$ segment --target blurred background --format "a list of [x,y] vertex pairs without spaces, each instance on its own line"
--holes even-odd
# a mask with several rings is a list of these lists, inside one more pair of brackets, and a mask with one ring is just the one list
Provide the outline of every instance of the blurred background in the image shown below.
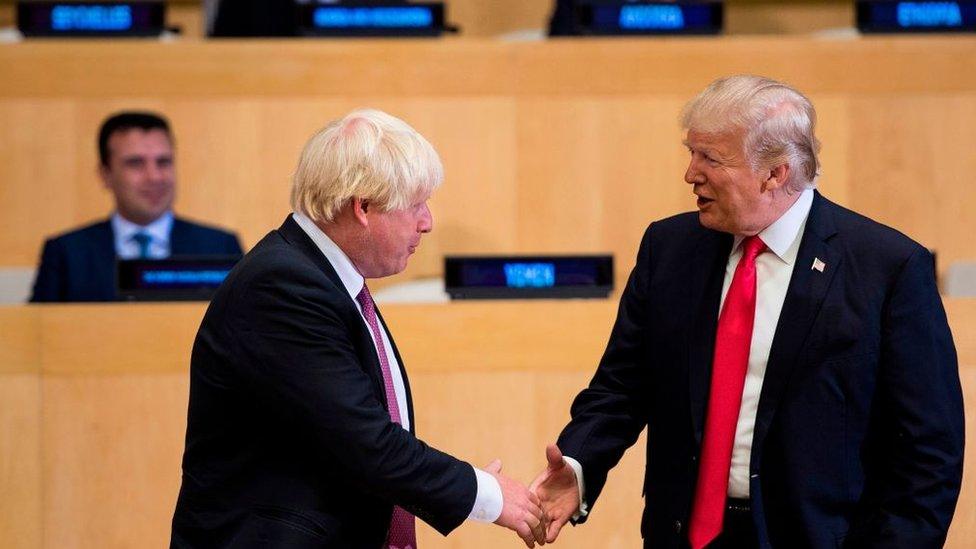
[[[288,216],[290,178],[303,143],[324,124],[361,105],[383,109],[407,121],[431,141],[443,158],[447,179],[432,201],[434,228],[403,273],[375,285],[392,293],[383,310],[411,373],[420,438],[478,464],[502,457],[508,473],[527,482],[544,466],[543,449],[565,423],[571,398],[590,378],[606,342],[621,288],[648,222],[695,208],[691,187],[682,180],[688,158],[677,119],[682,105],[718,76],[752,72],[785,81],[808,95],[818,110],[823,170],[818,187],[826,197],[906,233],[932,250],[959,356],[970,426],[976,394],[976,185],[976,38],[971,32],[863,33],[858,30],[855,2],[728,0],[716,34],[600,36],[581,22],[557,22],[557,3],[539,0],[445,1],[444,28],[427,38],[282,36],[301,32],[280,25],[288,3],[165,1],[162,25],[149,37],[33,37],[19,28],[17,3],[0,0],[0,301],[0,478],[0,545],[7,547],[166,547],[185,430],[189,350],[206,302],[25,305],[45,238],[110,215],[114,203],[99,179],[95,137],[105,116],[124,109],[150,110],[167,115],[175,142],[178,214],[235,231],[246,250]],[[608,299],[474,302],[446,302],[441,281],[445,255],[610,254],[614,259],[614,288]],[[638,547],[643,446],[640,442],[615,470],[590,522],[564,532],[560,547]],[[484,526],[468,523],[447,539],[422,526],[422,547],[518,547],[518,539]],[[969,466],[948,547],[966,548],[976,536],[976,498]],[[214,34],[266,34],[249,37],[208,36]]]

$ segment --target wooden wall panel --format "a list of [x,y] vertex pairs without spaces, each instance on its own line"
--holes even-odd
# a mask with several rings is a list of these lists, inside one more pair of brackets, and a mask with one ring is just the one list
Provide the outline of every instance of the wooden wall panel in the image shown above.
[[97,375],[51,376],[44,379],[42,441],[44,546],[52,548],[105,548],[166,547],[168,542],[172,515],[179,487],[183,437],[185,433],[188,381],[185,374],[139,374],[133,375]]
[[967,213],[976,202],[971,186],[955,183],[960,174],[972,173],[976,161],[967,149],[976,117],[976,39],[954,38],[868,38],[850,42],[793,38],[555,41],[545,43],[441,42],[230,41],[170,44],[44,41],[0,47],[0,115],[9,123],[0,128],[0,263],[11,266],[34,266],[44,237],[107,215],[112,201],[96,176],[94,135],[105,114],[124,108],[148,108],[167,112],[176,130],[179,182],[177,213],[236,229],[248,247],[281,222],[288,210],[289,179],[304,141],[325,122],[358,106],[375,106],[402,116],[430,138],[443,157],[448,179],[434,199],[435,227],[405,273],[378,286],[441,273],[441,256],[448,253],[611,252],[617,256],[618,284],[627,276],[642,232],[649,221],[693,208],[690,191],[682,181],[686,158],[677,121],[681,106],[714,77],[734,71],[761,72],[798,84],[817,104],[823,152],[822,190],[831,198],[892,225],[940,252],[940,273],[951,261],[975,259],[966,235],[976,231],[976,221]]
[[[200,304],[114,306],[59,306],[0,308],[0,337],[6,337],[12,325],[27,335],[42,329],[44,337],[7,337],[0,342],[21,341],[22,372],[0,372],[0,530],[6,548],[166,547],[178,484],[186,415],[188,343],[204,310]],[[528,483],[544,466],[544,449],[566,423],[571,399],[587,383],[604,348],[617,304],[601,301],[454,303],[447,305],[387,305],[383,309],[410,371],[421,439],[481,466],[498,456],[508,475]],[[559,543],[568,548],[601,547],[622,549],[639,545],[640,491],[644,460],[644,442],[641,438],[614,470],[590,521],[582,528],[566,528]],[[949,300],[946,304],[960,360],[971,439],[976,412],[976,306],[975,300]],[[513,534],[480,524],[465,524],[448,539],[421,525],[420,538],[425,547],[490,549],[521,546]],[[966,480],[947,548],[964,549],[976,533],[976,484],[969,481],[976,459],[970,451],[966,463]]]
[[927,94],[902,97],[869,96],[851,99],[851,140],[848,145],[850,182],[848,193],[850,207],[896,228],[937,252],[940,271],[955,261],[976,259],[971,235],[976,234],[976,218],[971,214],[976,202],[976,187],[961,182],[971,173],[976,173],[976,156],[957,149],[960,144],[972,142],[976,122],[976,94],[961,94],[951,96]]
[[36,372],[15,374],[0,372],[0,495],[0,539],[4,547],[11,549],[36,549],[42,546],[42,510],[41,501],[42,489],[40,419],[41,394],[40,379]]

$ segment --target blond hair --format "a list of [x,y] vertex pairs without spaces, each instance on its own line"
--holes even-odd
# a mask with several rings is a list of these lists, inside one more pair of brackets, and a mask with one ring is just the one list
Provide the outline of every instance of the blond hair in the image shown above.
[[291,206],[295,210],[318,222],[331,222],[342,207],[353,198],[367,199],[384,211],[405,209],[418,199],[427,196],[443,182],[443,167],[436,152],[427,140],[402,120],[376,109],[360,109],[351,112],[341,119],[333,121],[310,138],[303,150],[292,179]]
[[755,172],[787,162],[793,174],[787,183],[794,191],[815,186],[820,170],[819,154],[820,144],[815,135],[816,111],[807,97],[788,85],[765,77],[749,75],[736,75],[716,80],[684,107],[681,117],[682,129],[714,134],[743,131],[746,154]]

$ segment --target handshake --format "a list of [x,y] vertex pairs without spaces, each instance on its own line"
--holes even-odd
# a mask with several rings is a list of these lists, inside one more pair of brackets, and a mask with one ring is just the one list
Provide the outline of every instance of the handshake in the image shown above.
[[530,549],[536,544],[544,545],[555,541],[562,527],[579,510],[580,502],[579,485],[573,468],[566,464],[560,450],[554,443],[546,448],[547,467],[535,479],[528,488],[514,480],[501,474],[501,460],[494,460],[484,470],[496,478],[501,488],[503,499],[503,510],[495,524],[514,530]]

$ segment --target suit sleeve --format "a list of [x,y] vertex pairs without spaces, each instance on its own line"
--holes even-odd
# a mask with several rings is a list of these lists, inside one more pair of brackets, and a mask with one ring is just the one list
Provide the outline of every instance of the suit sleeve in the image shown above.
[[323,301],[320,278],[292,271],[268,273],[250,285],[238,303],[239,309],[232,317],[232,330],[250,376],[251,392],[277,420],[297,426],[309,435],[313,446],[323,457],[323,463],[337,463],[349,481],[365,492],[401,506],[446,535],[467,517],[473,506],[477,489],[475,473],[470,465],[431,447],[391,421],[389,414],[374,393],[371,379],[364,371],[351,341],[349,329],[337,313],[335,305]]
[[872,436],[881,437],[880,447],[887,448],[883,455],[875,456],[867,473],[867,484],[862,502],[863,516],[853,526],[846,545],[853,547],[890,548],[902,547],[935,548],[943,546],[959,492],[962,474],[964,437],[964,416],[956,353],[933,273],[931,254],[918,247],[906,262],[890,294],[883,317],[879,380]]
[[65,267],[65,256],[63,248],[57,240],[52,239],[45,242],[42,252],[40,264],[37,271],[30,302],[57,302],[64,301]]
[[[586,502],[590,510],[602,490],[609,471],[618,463],[626,449],[634,444],[646,424],[647,392],[649,360],[646,342],[648,315],[648,284],[651,268],[651,227],[646,231],[638,253],[637,261],[622,295],[617,316],[607,347],[594,376],[587,387],[575,399],[570,410],[572,419],[560,435],[557,444],[564,454],[577,460],[582,467]],[[577,522],[585,522],[588,515],[579,518]]]

